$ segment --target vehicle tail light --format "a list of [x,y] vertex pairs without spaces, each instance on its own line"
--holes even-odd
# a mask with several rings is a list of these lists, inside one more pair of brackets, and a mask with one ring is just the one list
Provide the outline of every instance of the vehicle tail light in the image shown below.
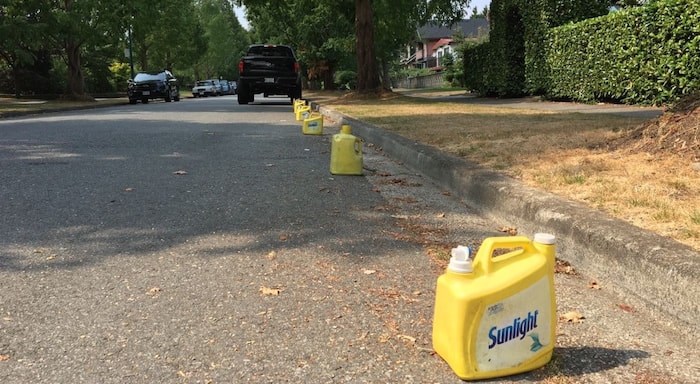
[[294,64],[294,72],[296,73],[300,72],[300,67],[299,63],[295,61]]
[[238,64],[238,69],[239,73],[243,73],[244,69],[244,61],[242,60],[240,60]]

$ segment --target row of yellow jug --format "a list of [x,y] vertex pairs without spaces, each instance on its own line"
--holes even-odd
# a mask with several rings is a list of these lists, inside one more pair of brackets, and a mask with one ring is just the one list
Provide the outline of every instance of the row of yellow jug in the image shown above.
[[[333,135],[331,145],[330,173],[336,175],[363,175],[363,160],[362,143],[361,139],[353,135],[350,125],[344,124],[338,134]],[[307,105],[304,99],[294,100],[294,110],[296,121],[302,121],[302,133],[308,135],[323,135],[323,117],[320,113],[311,111],[311,106]]]

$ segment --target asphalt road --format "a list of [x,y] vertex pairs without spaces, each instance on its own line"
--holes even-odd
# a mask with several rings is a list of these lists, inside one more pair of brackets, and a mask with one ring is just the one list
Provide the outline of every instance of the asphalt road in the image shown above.
[[[442,360],[431,352],[430,333],[435,280],[443,268],[426,253],[425,243],[477,243],[505,224],[487,221],[424,179],[366,145],[364,177],[329,175],[330,136],[338,127],[329,128],[324,136],[303,136],[286,99],[261,99],[253,105],[238,106],[233,96],[52,114],[0,120],[0,383],[338,383],[460,383]],[[699,376],[696,340],[652,321],[606,289],[589,289],[590,279],[581,275],[558,274],[557,283],[559,313],[579,311],[586,317],[581,323],[560,322],[554,360],[546,368],[496,382],[603,383],[692,383]]]

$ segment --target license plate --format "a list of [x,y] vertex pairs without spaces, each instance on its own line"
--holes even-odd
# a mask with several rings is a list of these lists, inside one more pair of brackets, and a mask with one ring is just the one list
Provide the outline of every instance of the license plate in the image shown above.
[[150,91],[142,91],[142,95],[150,95]]
[[264,81],[266,83],[274,83],[274,78],[265,78]]

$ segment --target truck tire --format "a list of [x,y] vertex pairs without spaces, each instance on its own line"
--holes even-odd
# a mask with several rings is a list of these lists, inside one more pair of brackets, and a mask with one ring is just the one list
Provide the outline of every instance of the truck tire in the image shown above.
[[302,98],[302,91],[301,86],[298,86],[294,88],[290,95],[290,101],[293,105],[293,103],[295,99],[297,100]]
[[250,100],[247,98],[249,98],[249,94],[248,87],[244,84],[242,82],[239,86],[237,97],[239,105],[240,104],[248,104]]

